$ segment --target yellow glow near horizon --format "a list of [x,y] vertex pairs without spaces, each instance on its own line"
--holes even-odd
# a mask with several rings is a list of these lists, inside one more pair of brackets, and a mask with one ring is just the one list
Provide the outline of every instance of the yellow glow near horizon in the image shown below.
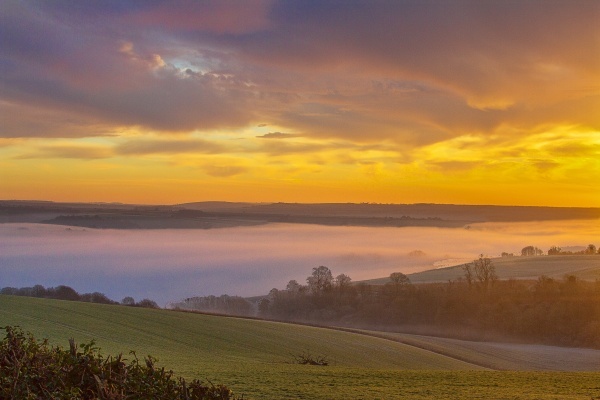
[[[116,151],[130,136],[95,139],[64,140],[34,139],[4,142],[0,150],[1,160],[2,199],[46,199],[58,201],[114,201],[149,204],[210,200],[244,201],[421,203],[502,204],[593,207],[600,205],[600,191],[596,184],[580,177],[600,176],[600,133],[574,127],[557,127],[501,142],[493,137],[463,136],[416,149],[409,158],[388,146],[381,148],[303,138],[279,140],[239,136],[244,132],[209,135],[210,143],[185,141],[191,138],[160,139],[175,145],[172,154],[147,145],[133,156]],[[185,151],[185,145],[198,145],[200,151]],[[221,146],[217,152],[212,150],[212,144]],[[184,140],[183,148],[177,144],[177,140]]]

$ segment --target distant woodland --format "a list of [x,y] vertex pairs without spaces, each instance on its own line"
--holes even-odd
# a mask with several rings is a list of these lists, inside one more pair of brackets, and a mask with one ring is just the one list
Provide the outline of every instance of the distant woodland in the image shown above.
[[454,337],[477,340],[504,340],[567,346],[600,348],[600,281],[591,282],[581,280],[570,274],[559,279],[542,276],[534,280],[498,280],[492,260],[482,257],[472,263],[463,265],[464,278],[443,283],[412,284],[407,276],[398,272],[391,274],[387,283],[383,285],[362,283],[354,284],[349,276],[342,274],[335,276],[329,268],[322,266],[314,268],[303,285],[292,279],[284,289],[272,289],[268,296],[250,300],[235,296],[214,296],[189,298],[171,306],[178,308],[266,318],[278,320],[383,330],[392,330]]
[[0,200],[0,222],[30,222],[99,229],[207,229],[266,224],[271,223],[314,224],[332,226],[398,227],[415,226],[462,228],[472,223],[483,222],[540,221],[600,218],[600,208],[546,207],[464,205],[422,204],[329,203],[317,204],[285,203],[244,203],[210,202],[150,206],[112,203],[60,203],[41,201]]
[[64,285],[60,285],[56,287],[50,287],[46,288],[40,284],[35,286],[18,288],[12,287],[5,287],[0,290],[0,295],[8,295],[44,298],[72,301],[78,301],[105,304],[111,304],[115,305],[119,304],[129,306],[151,308],[160,308],[155,302],[149,299],[144,299],[138,302],[129,296],[125,297],[121,302],[114,301],[108,298],[105,294],[97,292],[81,294],[69,286]]

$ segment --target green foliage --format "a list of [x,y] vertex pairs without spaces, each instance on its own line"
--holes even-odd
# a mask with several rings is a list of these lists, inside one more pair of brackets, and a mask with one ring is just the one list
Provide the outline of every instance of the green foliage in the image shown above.
[[187,383],[183,378],[175,378],[172,371],[155,367],[155,359],[149,355],[142,363],[132,351],[132,359],[128,361],[121,356],[104,358],[99,352],[94,341],[78,346],[71,338],[69,350],[50,346],[47,340],[37,341],[32,335],[14,327],[5,326],[6,336],[0,343],[0,398],[7,399],[99,399],[122,400],[136,398],[146,398],[170,400],[183,400],[234,399],[233,393],[224,386],[205,385],[197,379]]

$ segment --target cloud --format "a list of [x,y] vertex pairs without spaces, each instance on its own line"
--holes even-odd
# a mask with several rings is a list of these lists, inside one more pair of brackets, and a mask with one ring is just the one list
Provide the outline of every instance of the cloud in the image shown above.
[[209,154],[214,154],[226,151],[223,145],[209,141],[200,139],[157,139],[153,140],[145,139],[136,139],[134,140],[129,140],[116,146],[115,151],[117,154],[131,156],[135,155],[156,154],[200,153]]
[[301,136],[297,134],[286,133],[280,132],[270,132],[268,133],[263,135],[257,136],[257,138],[272,139],[280,139],[291,138]]
[[173,7],[173,4],[165,3],[154,5],[150,5],[139,11],[125,17],[127,21],[132,22],[139,26],[151,28],[160,28],[169,31],[174,30],[195,32],[199,31],[217,34],[249,34],[267,29],[270,25],[269,14],[270,5],[274,2],[267,0],[251,0],[242,2],[229,0],[215,2],[185,2],[185,7]]
[[230,177],[244,173],[248,170],[246,167],[238,166],[230,166],[208,165],[204,165],[203,168],[205,172],[209,175],[213,177],[224,178]]
[[53,108],[39,108],[29,104],[0,102],[0,137],[5,138],[76,138],[110,136],[117,134],[120,129],[97,118],[93,118],[66,110]]
[[[335,1],[177,2],[109,2],[77,4],[58,2],[8,0],[0,5],[0,138],[82,138],[117,135],[135,129],[137,136],[111,140],[116,155],[135,157],[147,154],[228,154],[232,162],[210,172],[221,177],[241,172],[226,166],[241,165],[260,172],[267,156],[291,155],[277,160],[280,172],[295,168],[352,176],[354,166],[380,163],[383,172],[399,177],[385,182],[400,187],[425,178],[423,193],[433,193],[437,186],[428,181],[428,172],[469,171],[469,165],[479,166],[500,179],[517,182],[516,168],[508,170],[501,166],[526,166],[548,174],[556,172],[550,179],[577,180],[577,174],[598,170],[595,143],[588,148],[546,137],[536,145],[524,139],[536,139],[541,129],[567,126],[586,132],[600,131],[600,44],[596,26],[600,15],[599,3],[587,0],[506,2],[460,0],[456,2],[416,1],[339,2]],[[85,154],[103,156],[98,150],[36,148],[34,141],[21,153],[27,156]],[[552,156],[573,158],[581,153],[579,164],[569,170],[536,160],[552,160]],[[369,147],[380,143],[393,148],[388,154],[373,155]],[[266,156],[251,167],[247,157],[258,154]],[[464,144],[463,138],[478,138],[478,143]],[[560,133],[563,139],[573,135],[573,130]],[[335,161],[345,158],[344,171]],[[264,176],[285,178],[272,171]],[[195,139],[180,140],[184,133]]]
[[236,2],[165,4],[160,3],[90,4],[76,8],[56,3],[4,3],[2,22],[2,85],[4,98],[21,104],[28,103],[44,109],[66,108],[79,115],[81,119],[95,118],[108,125],[137,125],[164,131],[184,131],[246,126],[258,118],[312,135],[363,140],[387,137],[415,145],[442,140],[467,129],[486,131],[514,118],[541,118],[532,107],[553,107],[562,121],[590,115],[563,105],[598,93],[598,43],[594,27],[600,11],[596,3],[585,1],[542,3],[461,2],[454,4],[431,2],[389,2],[341,4],[334,2],[305,3],[260,1],[241,4]]
[[20,159],[53,158],[90,160],[93,159],[100,159],[112,157],[113,153],[110,148],[104,146],[94,145],[83,145],[67,144],[65,145],[51,145],[35,147],[32,152],[23,154],[15,158]]

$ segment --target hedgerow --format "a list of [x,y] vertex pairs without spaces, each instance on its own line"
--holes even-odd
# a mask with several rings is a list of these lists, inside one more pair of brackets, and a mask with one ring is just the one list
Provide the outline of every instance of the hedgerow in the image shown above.
[[120,355],[104,357],[95,345],[94,341],[76,346],[74,339],[69,340],[69,349],[49,345],[47,338],[38,342],[31,333],[26,333],[18,327],[7,326],[1,329],[7,332],[0,344],[0,399],[16,399],[33,400],[42,399],[65,400],[93,399],[114,400],[138,399],[177,400],[232,400],[237,399],[231,390],[222,385],[205,384],[196,379],[189,382],[180,377],[176,378],[171,370],[155,367],[156,359],[150,356],[146,357],[141,361],[133,351],[129,360]]

